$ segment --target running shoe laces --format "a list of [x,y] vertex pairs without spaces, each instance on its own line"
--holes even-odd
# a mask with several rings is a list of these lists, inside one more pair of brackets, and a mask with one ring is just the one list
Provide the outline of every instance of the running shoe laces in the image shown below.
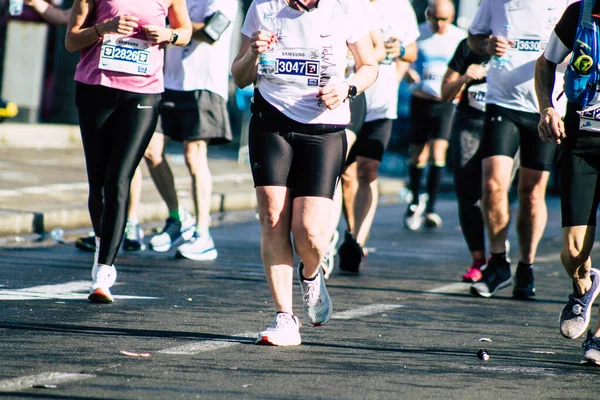
[[589,290],[582,295],[578,295],[575,286],[573,292],[569,295],[569,299],[561,312],[559,319],[559,328],[562,335],[567,338],[575,339],[584,334],[590,322],[592,306],[594,301],[600,292],[600,272],[596,269],[592,268],[590,272],[590,276],[592,284]]

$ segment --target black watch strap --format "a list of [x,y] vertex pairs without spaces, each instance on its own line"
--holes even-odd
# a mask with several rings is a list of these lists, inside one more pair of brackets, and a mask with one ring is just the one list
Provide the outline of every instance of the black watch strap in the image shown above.
[[356,86],[349,84],[348,97],[350,100],[355,99],[358,93]]
[[172,30],[172,38],[170,42],[171,44],[175,44],[176,43],[178,39],[178,35],[176,31],[174,30]]

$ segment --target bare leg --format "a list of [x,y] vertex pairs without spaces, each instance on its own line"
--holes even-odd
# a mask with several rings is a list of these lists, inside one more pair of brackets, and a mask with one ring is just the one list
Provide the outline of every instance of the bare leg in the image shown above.
[[595,226],[573,226],[571,227],[566,227],[562,229],[563,243],[563,248],[560,257],[562,264],[570,278],[575,282],[578,294],[582,295],[590,289],[592,284],[590,277],[590,272],[592,265],[590,254],[595,240]]
[[494,156],[484,159],[482,163],[483,173],[483,182],[482,209],[485,222],[490,243],[490,253],[501,253],[506,251],[505,242],[510,218],[508,198],[508,192],[510,181],[513,162],[513,158],[505,156]]
[[354,216],[356,240],[363,248],[368,238],[378,203],[378,169],[380,162],[376,160],[370,159],[363,157],[357,157],[358,179],[358,186],[354,206]]
[[291,201],[288,187],[256,187],[259,216],[261,227],[261,253],[267,280],[277,311],[293,314],[292,290],[293,284],[293,252],[290,238],[291,224]]
[[332,203],[331,199],[320,197],[300,197],[293,200],[292,221],[292,232],[294,240],[294,246],[304,265],[303,276],[309,279],[317,275],[319,266],[328,246],[330,239],[328,236],[328,226],[327,221],[329,220]]
[[179,210],[179,203],[176,191],[173,174],[167,161],[164,152],[166,142],[167,138],[163,134],[155,133],[148,147],[144,156],[152,178],[161,196],[167,205],[169,211],[174,211]]
[[212,178],[208,163],[207,154],[207,142],[203,140],[184,142],[185,158],[192,180],[192,190],[196,220],[196,231],[204,234],[208,233],[210,224],[210,216],[212,189]]
[[545,229],[548,217],[545,199],[546,188],[550,172],[533,170],[521,166],[519,178],[519,210],[517,224],[517,229],[521,254],[521,262],[528,264],[532,264],[535,258],[537,247]]

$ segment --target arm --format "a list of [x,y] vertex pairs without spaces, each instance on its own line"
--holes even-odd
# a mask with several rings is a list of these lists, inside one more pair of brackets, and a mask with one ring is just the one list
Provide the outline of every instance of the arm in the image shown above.
[[202,42],[210,44],[214,43],[215,41],[211,38],[204,32],[204,28],[206,24],[203,22],[192,22],[192,34],[191,38],[196,41]]
[[322,88],[318,96],[328,109],[335,109],[347,99],[350,85],[356,86],[358,93],[361,93],[374,83],[378,74],[378,64],[374,52],[370,35],[366,36],[352,44],[348,43],[348,46],[354,57],[356,68],[356,73],[345,82],[334,84],[329,84]]
[[405,62],[400,59],[396,59],[395,61],[396,71],[396,77],[398,84],[400,84],[404,78],[410,67],[410,64],[407,62]]
[[449,67],[443,79],[442,88],[442,98],[444,101],[451,102],[461,93],[469,82],[483,79],[487,73],[486,69],[482,65],[476,64],[470,64],[466,71],[462,76],[457,72],[450,68]]
[[407,63],[412,63],[416,61],[418,53],[418,51],[416,41],[405,46],[405,54],[401,57],[401,61],[403,61]]
[[[143,27],[147,40],[156,43],[169,43],[178,46],[185,46],[190,42],[192,33],[192,24],[189,17],[185,0],[174,0],[168,10],[168,17],[170,25],[170,28],[154,25],[147,25]],[[174,40],[176,36],[178,38]]]
[[555,80],[556,64],[547,60],[543,54],[536,62],[534,80],[536,93],[539,105],[540,115],[540,122],[538,127],[540,139],[545,143],[549,143],[553,141],[560,145],[562,139],[566,137],[563,121],[558,113],[554,108],[552,96]]
[[90,46],[99,40],[101,35],[98,25],[84,27],[88,18],[93,12],[95,5],[94,0],[75,0],[67,25],[67,31],[65,41],[65,45],[68,51],[73,52]]
[[259,54],[267,50],[272,41],[276,40],[272,34],[264,31],[255,31],[250,38],[242,34],[240,48],[232,64],[231,71],[234,82],[239,88],[243,88],[249,85],[255,81],[257,77],[257,67]]
[[378,63],[385,59],[387,54],[384,41],[383,36],[380,30],[372,30],[370,34],[375,56]]
[[474,35],[469,32],[468,35],[468,43],[470,48],[478,54],[488,54],[493,56],[502,57],[507,52],[509,48],[514,42],[503,37],[491,35]]
[[55,26],[63,26],[67,25],[71,9],[63,10],[58,8],[48,3],[43,0],[25,0],[24,4],[29,6],[47,22]]

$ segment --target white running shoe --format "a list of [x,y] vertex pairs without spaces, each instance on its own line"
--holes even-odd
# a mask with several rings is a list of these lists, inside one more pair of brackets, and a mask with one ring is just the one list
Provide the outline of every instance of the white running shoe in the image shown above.
[[115,266],[99,265],[96,263],[92,270],[92,277],[93,281],[88,298],[91,302],[102,303],[112,303],[114,300],[110,292],[110,287],[114,286],[117,276],[117,272]]
[[301,344],[301,337],[299,332],[300,324],[297,317],[287,313],[280,312],[275,315],[274,320],[271,325],[267,327],[264,331],[258,333],[256,344],[279,346],[296,346]]
[[176,253],[176,258],[185,258],[198,261],[204,261],[215,260],[218,255],[213,239],[210,235],[200,235],[195,233],[189,241],[179,247]]
[[423,214],[425,210],[428,198],[428,194],[422,194],[417,198],[419,199],[418,204],[410,204],[405,214],[404,219],[404,223],[407,228],[412,231],[416,231],[421,227],[423,220]]
[[442,220],[440,216],[436,213],[432,212],[430,213],[426,213],[425,216],[424,221],[424,225],[431,228],[440,227],[442,224]]
[[304,280],[302,273],[304,266],[301,260],[298,266],[298,277],[301,287],[304,306],[304,310],[309,319],[314,326],[319,326],[325,324],[330,318],[332,314],[332,303],[326,287],[321,266],[314,281]]
[[328,249],[321,263],[321,267],[323,271],[324,279],[328,280],[334,268],[335,264],[335,257],[337,254],[337,244],[339,240],[339,231],[335,230],[331,241],[328,247]]

